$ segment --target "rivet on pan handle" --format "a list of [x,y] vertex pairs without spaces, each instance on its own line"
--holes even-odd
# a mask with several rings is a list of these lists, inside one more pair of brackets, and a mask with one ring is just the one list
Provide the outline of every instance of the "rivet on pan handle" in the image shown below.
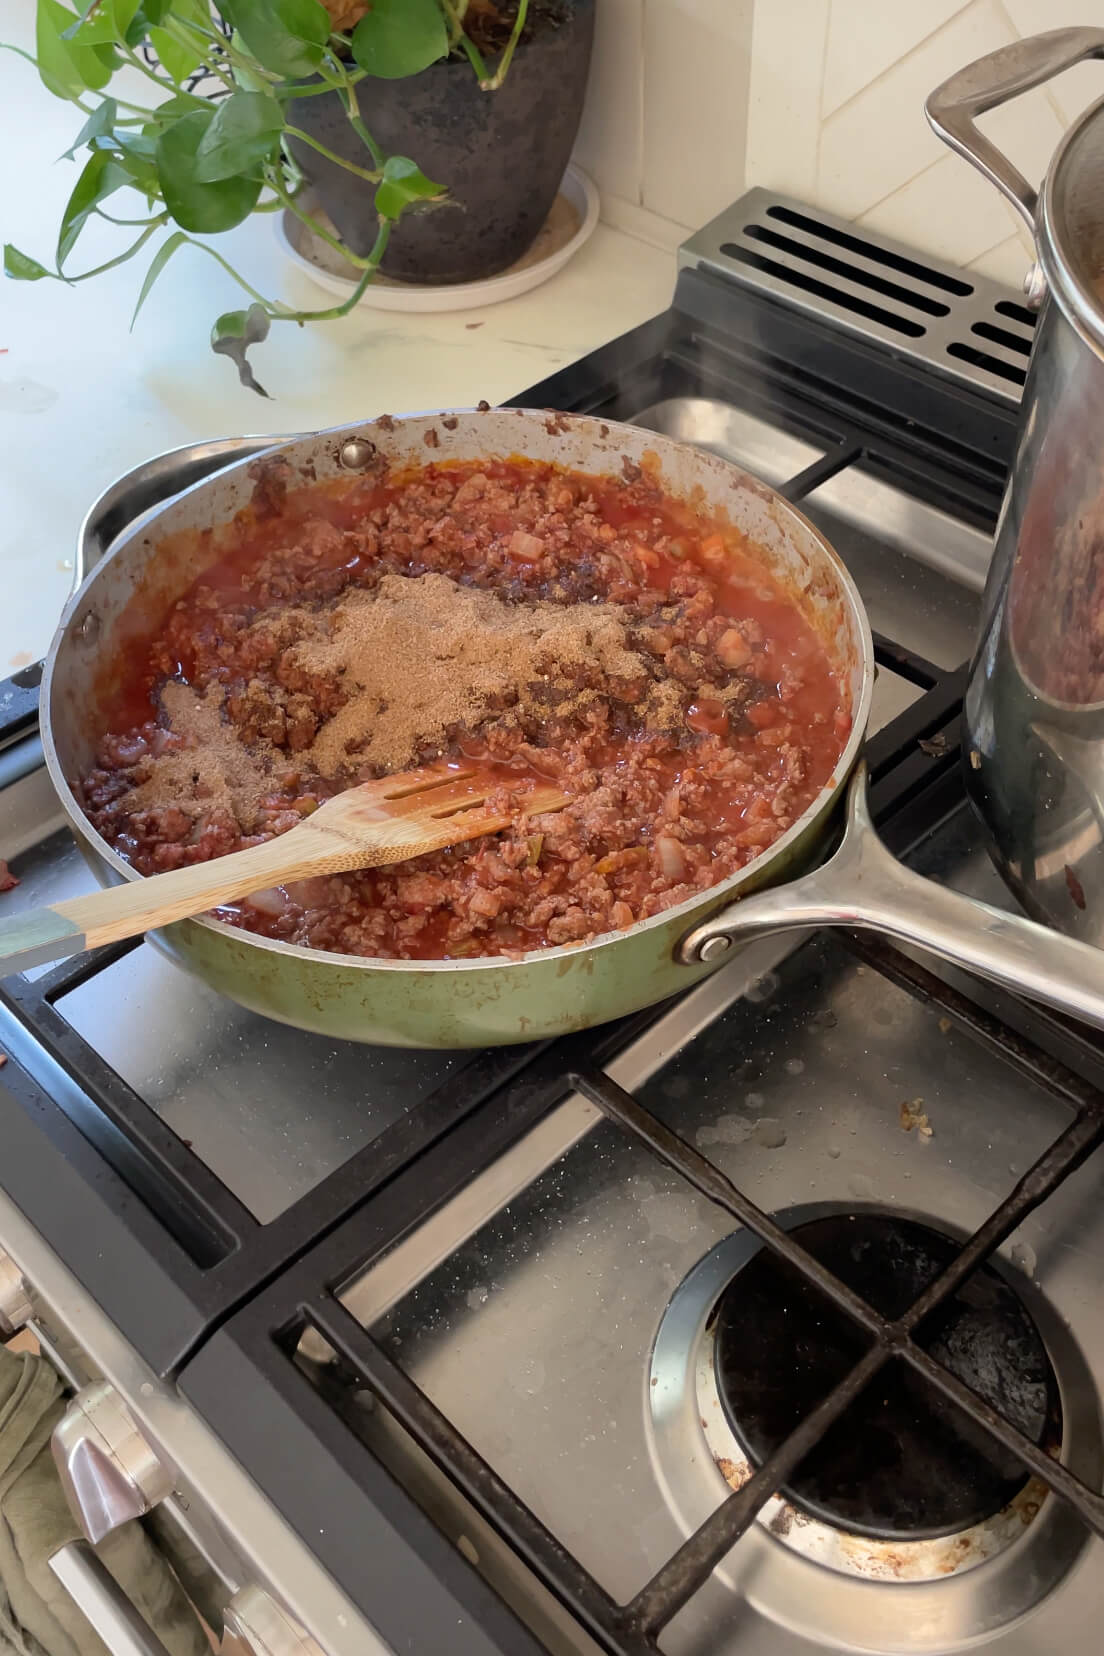
[[849,786],[845,832],[836,854],[813,872],[736,902],[687,933],[676,948],[676,958],[687,964],[718,961],[731,945],[775,932],[821,926],[840,926],[878,931],[904,944],[917,946],[1012,991],[1104,1029],[1104,950],[1062,936],[1019,915],[1008,913],[927,880],[896,860],[878,838],[868,808],[866,766],[859,764]]

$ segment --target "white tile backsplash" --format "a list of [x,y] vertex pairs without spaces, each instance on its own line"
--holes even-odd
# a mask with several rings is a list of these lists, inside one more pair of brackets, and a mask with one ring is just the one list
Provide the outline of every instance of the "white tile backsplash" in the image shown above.
[[753,0],[728,0],[720,8],[708,0],[644,0],[644,85],[645,107],[642,200],[645,209],[688,226],[697,226],[714,216],[743,191],[746,165],[747,103],[750,76]]
[[971,4],[881,74],[821,124],[817,189],[819,203],[850,218],[864,213],[947,152],[928,125],[923,112],[924,100],[929,91],[960,66],[1014,40],[1014,33],[997,0],[972,0]]
[[[663,246],[676,245],[682,228],[696,228],[753,183],[776,188],[882,230],[911,245],[1017,284],[1031,255],[1027,231],[997,191],[935,138],[923,117],[924,98],[942,79],[988,51],[1044,29],[1104,22],[1104,0],[600,0],[594,66],[577,156],[599,182],[610,219]],[[1104,64],[1091,62],[984,117],[981,124],[1034,183],[1039,183],[1061,134],[1090,101],[1104,95]]]
[[1021,289],[1025,277],[1033,261],[1022,236],[1016,234],[989,250],[971,263],[969,267],[1017,290]]
[[820,110],[822,118],[829,116],[968,6],[970,0],[924,0],[919,4],[904,4],[888,0],[880,4],[867,0],[832,0],[824,68],[823,89]]
[[747,182],[783,190],[802,199],[814,200],[816,184],[816,163],[820,124],[820,98],[831,0],[756,0],[753,28],[748,117]]
[[582,123],[575,150],[576,159],[591,174],[603,194],[639,201],[643,162],[644,93],[643,80],[643,30],[644,0],[598,0],[594,48]]
[[1014,215],[996,189],[949,151],[861,216],[857,222],[907,244],[916,244],[916,225],[925,225],[923,249],[953,264],[967,265],[1016,233]]

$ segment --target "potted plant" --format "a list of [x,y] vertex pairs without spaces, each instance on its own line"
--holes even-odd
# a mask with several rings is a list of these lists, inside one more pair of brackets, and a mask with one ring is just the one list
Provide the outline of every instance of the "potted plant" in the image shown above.
[[[275,323],[325,320],[349,313],[381,266],[408,279],[451,281],[502,269],[527,250],[551,207],[578,124],[589,56],[594,0],[270,0],[75,0],[37,0],[35,65],[48,91],[75,104],[85,118],[66,156],[81,163],[79,175],[62,216],[53,268],[6,243],[3,269],[11,279],[81,281],[151,251],[137,297],[136,318],[169,260],[190,246],[219,262],[245,292],[251,303],[216,319],[211,348],[234,359],[243,383],[262,393],[246,356]],[[347,300],[316,311],[299,310],[254,290],[208,238],[229,230],[255,212],[289,211],[346,258],[359,276]],[[73,259],[83,229],[94,215],[130,233],[118,256],[93,269],[74,272]],[[141,78],[150,95],[141,103],[119,93],[114,77],[122,68]],[[417,146],[433,154],[440,177],[406,153]],[[114,201],[119,191],[137,191],[141,212]]]
[[[595,0],[394,0],[409,31],[420,12],[424,31],[422,51],[383,55],[365,48],[364,33],[376,27],[381,0],[325,0],[336,22],[349,28],[361,65],[373,71],[357,90],[382,148],[416,156],[421,168],[448,191],[439,211],[407,216],[392,234],[380,265],[384,273],[410,282],[440,284],[473,281],[499,273],[525,254],[547,219],[567,165],[581,116],[594,28]],[[347,247],[360,254],[369,253],[374,237],[373,214],[356,177],[294,137],[290,149],[313,183],[315,195]],[[333,93],[307,101],[299,110],[299,128],[344,160],[357,160],[357,136],[349,127],[339,96]],[[437,54],[427,66],[419,60],[431,50]],[[447,40],[442,31],[442,9],[447,19]]]

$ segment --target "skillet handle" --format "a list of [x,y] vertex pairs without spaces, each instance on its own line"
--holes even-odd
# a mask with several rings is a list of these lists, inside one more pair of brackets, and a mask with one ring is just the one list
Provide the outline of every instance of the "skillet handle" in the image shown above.
[[868,810],[866,765],[858,766],[850,784],[846,828],[840,847],[825,864],[800,878],[735,903],[686,934],[677,946],[677,958],[686,964],[723,959],[735,942],[790,929],[833,926],[874,930],[905,944],[915,945],[1029,999],[1038,1001],[1104,1029],[1104,951],[939,885],[911,871],[893,857],[878,837]]

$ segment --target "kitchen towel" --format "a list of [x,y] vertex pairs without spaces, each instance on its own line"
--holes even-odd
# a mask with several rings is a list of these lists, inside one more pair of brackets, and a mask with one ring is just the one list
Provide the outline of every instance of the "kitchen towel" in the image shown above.
[[[16,1354],[0,1347],[0,1649],[24,1656],[110,1656],[108,1650],[48,1567],[49,1558],[62,1545],[82,1535],[70,1511],[51,1455],[50,1437],[66,1406],[61,1380],[46,1361],[29,1353]],[[129,1522],[96,1547],[100,1558],[172,1656],[210,1656],[210,1644],[176,1577],[139,1522]]]

